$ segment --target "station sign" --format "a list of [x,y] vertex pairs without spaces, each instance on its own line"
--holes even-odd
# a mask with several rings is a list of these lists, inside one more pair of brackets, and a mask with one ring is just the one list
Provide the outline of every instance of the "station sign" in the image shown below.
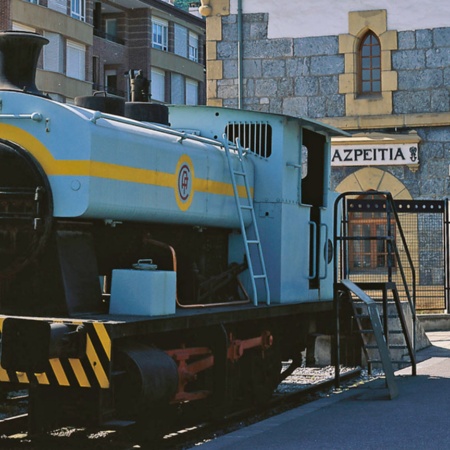
[[331,166],[372,166],[395,165],[407,165],[417,169],[419,164],[419,144],[420,138],[416,135],[414,140],[410,136],[402,141],[397,138],[377,135],[377,138],[375,138],[369,135],[352,138],[346,138],[344,142],[339,142],[339,139],[332,139],[331,152]]

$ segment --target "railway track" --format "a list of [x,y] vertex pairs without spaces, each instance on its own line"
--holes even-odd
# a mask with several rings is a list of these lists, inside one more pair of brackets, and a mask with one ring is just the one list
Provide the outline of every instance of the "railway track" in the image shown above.
[[[192,448],[219,436],[228,433],[315,400],[324,395],[331,395],[335,394],[333,372],[331,368],[310,368],[300,370],[300,374],[295,372],[280,385],[272,398],[266,405],[257,407],[247,408],[226,415],[213,421],[200,419],[187,421],[182,418],[178,421],[176,427],[158,443],[158,449],[182,450]],[[136,448],[136,444],[128,435],[116,430],[101,431],[82,428],[62,428],[35,439],[29,439],[25,431],[27,424],[27,413],[20,413],[0,420],[0,448],[11,449],[66,449],[125,450]],[[341,374],[342,389],[346,389],[355,384],[355,380],[362,382],[368,379],[361,377],[361,368],[347,370]],[[24,396],[7,400],[11,404],[24,402]],[[192,416],[187,412],[186,417]]]

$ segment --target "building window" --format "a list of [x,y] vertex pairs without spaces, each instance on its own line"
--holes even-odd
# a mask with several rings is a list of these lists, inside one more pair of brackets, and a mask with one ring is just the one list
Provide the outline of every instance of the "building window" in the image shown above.
[[[382,270],[386,270],[389,266],[393,267],[393,254],[389,255],[388,241],[386,238],[388,235],[388,223],[385,210],[382,212],[359,212],[351,213],[349,224],[349,236],[356,238],[366,238],[364,239],[357,239],[350,241],[349,251],[350,269],[353,272],[362,272]],[[390,233],[395,238],[395,224],[393,218],[391,218]],[[364,200],[376,199],[379,200],[385,198],[382,196],[365,196]]]
[[151,96],[152,100],[155,100],[163,102],[165,101],[165,72],[157,69],[151,69]]
[[78,20],[85,21],[85,17],[86,9],[85,0],[71,0],[70,4],[71,6],[71,17]]
[[66,47],[66,76],[81,80],[85,80],[85,56],[86,50],[85,46],[68,40]]
[[36,29],[21,24],[16,22],[13,22],[12,25],[12,30],[15,31],[20,31],[31,32],[35,33],[36,31]]
[[360,94],[377,94],[381,93],[381,48],[379,40],[373,32],[369,31],[362,39],[359,51],[360,70],[359,71],[359,90]]
[[105,91],[111,94],[118,94],[117,77],[117,71],[115,70],[105,70]]
[[177,24],[174,24],[173,31],[173,52],[178,55],[187,58],[188,56],[188,31],[186,27],[181,26]]
[[186,81],[186,105],[198,105],[198,82],[194,80],[188,79]]
[[59,73],[63,73],[64,68],[63,59],[64,44],[62,36],[58,34],[45,31],[44,35],[49,41],[49,43],[43,47],[43,70],[50,71]]
[[100,61],[98,56],[93,56],[92,61],[92,73],[93,89],[95,90],[99,90],[101,89],[100,82],[100,74],[99,76],[100,68]]
[[164,51],[168,51],[168,22],[158,19],[152,19],[152,47]]
[[117,36],[117,19],[106,19],[105,22],[105,34],[106,39],[108,39],[114,41]]
[[189,32],[189,59],[193,61],[198,62],[198,37],[195,33]]
[[59,0],[47,0],[47,7],[50,9],[66,15],[67,15],[67,2],[62,2]]

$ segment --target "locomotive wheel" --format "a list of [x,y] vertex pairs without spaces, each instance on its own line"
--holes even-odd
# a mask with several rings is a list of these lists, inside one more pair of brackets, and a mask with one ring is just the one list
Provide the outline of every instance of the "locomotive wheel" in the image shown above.
[[114,382],[114,391],[116,410],[119,417],[124,419],[133,421],[134,425],[126,429],[125,433],[128,438],[147,444],[159,440],[165,433],[174,409],[169,404],[170,400],[175,394],[178,384],[178,371],[175,362],[164,351],[136,342],[128,342],[120,345],[115,356],[117,374],[117,378]]
[[273,346],[265,351],[257,350],[257,349],[250,351],[243,357],[241,370],[243,394],[246,400],[255,405],[261,405],[269,401],[275,389],[279,383],[282,364],[280,353],[277,346]]

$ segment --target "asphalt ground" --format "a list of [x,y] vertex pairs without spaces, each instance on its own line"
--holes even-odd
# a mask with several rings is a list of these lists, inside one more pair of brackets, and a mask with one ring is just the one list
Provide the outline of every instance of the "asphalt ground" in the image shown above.
[[200,446],[202,450],[226,449],[245,450],[271,449],[352,450],[428,449],[433,450],[450,449],[450,331],[426,333],[432,344],[427,348],[417,352],[417,376],[411,376],[411,367],[395,372],[399,395],[391,401],[384,379],[379,379],[350,388],[250,426],[223,436]]

